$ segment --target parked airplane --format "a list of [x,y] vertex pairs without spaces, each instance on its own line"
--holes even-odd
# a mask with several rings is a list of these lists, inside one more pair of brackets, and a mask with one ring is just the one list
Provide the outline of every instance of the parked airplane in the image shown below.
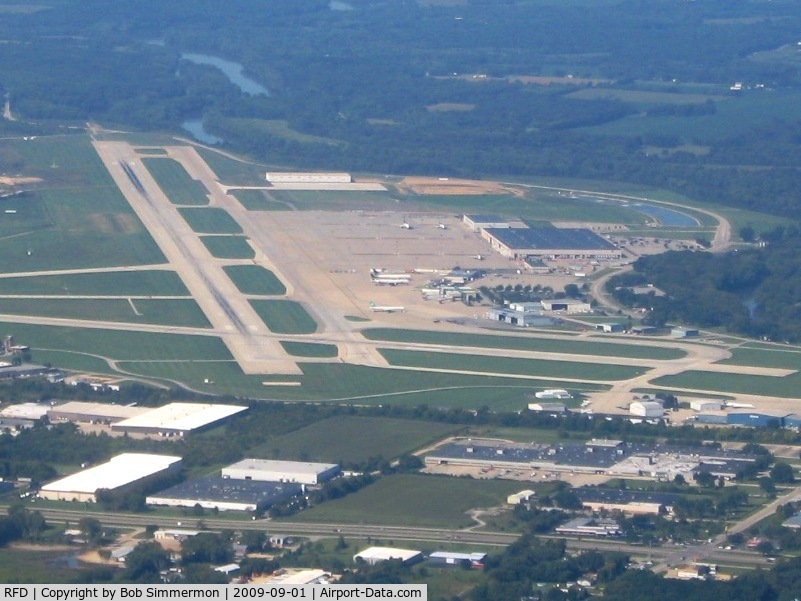
[[410,285],[410,279],[402,277],[383,277],[381,278],[373,278],[372,282],[377,285],[389,285],[393,286],[402,285]]
[[447,229],[447,225],[443,223],[438,223],[437,228],[439,229],[443,229],[443,230]]
[[411,230],[412,228],[411,224],[408,223],[408,222],[404,222],[398,226],[401,227],[399,228]]
[[389,313],[398,312],[405,312],[405,306],[381,306],[374,303],[370,301],[370,307],[373,312],[385,312]]

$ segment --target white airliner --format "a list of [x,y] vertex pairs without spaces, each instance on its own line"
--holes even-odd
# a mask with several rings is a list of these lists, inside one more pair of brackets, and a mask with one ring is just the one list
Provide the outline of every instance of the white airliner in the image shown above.
[[412,228],[411,224],[407,222],[404,222],[398,226],[402,229],[404,229],[411,230]]
[[447,229],[447,225],[443,223],[439,223],[437,226],[438,229],[443,229],[443,230]]
[[372,312],[385,312],[389,313],[398,312],[405,312],[405,306],[383,306],[377,305],[371,301],[370,305]]

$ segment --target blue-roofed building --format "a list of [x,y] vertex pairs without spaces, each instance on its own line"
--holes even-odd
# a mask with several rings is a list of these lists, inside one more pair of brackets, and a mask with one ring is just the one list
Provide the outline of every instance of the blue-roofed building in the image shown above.
[[732,425],[758,427],[783,427],[785,414],[773,414],[762,412],[733,412],[726,415],[726,423]]
[[466,213],[463,217],[463,221],[472,231],[477,232],[487,228],[510,228],[509,219],[504,217],[492,214],[475,214],[467,215]]
[[505,257],[516,259],[525,259],[529,257],[538,257],[550,259],[620,259],[624,253],[609,241],[588,229],[580,228],[554,228],[540,227],[538,228],[486,228],[482,230],[482,237],[490,243],[491,247]]
[[782,526],[793,529],[801,529],[801,512],[796,514],[790,518],[782,522]]
[[790,414],[784,417],[784,427],[789,428],[801,428],[801,414]]
[[718,425],[727,425],[727,414],[702,414],[695,415],[695,422],[699,424]]

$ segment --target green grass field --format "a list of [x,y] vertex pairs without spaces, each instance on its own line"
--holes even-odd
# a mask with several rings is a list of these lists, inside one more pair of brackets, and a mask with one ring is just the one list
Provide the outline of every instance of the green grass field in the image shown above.
[[621,365],[594,363],[583,363],[564,361],[536,360],[503,357],[409,351],[388,349],[380,349],[381,353],[391,365],[424,368],[434,368],[458,371],[533,376],[547,378],[574,378],[578,376],[583,379],[616,381],[630,378],[646,373],[648,369]]
[[801,350],[789,351],[775,347],[762,349],[748,348],[736,348],[731,350],[733,356],[718,363],[726,364],[746,365],[760,367],[771,367],[789,369],[801,370]]
[[0,322],[0,331],[4,335],[14,335],[19,343],[31,346],[34,356],[42,349],[94,354],[121,360],[145,360],[200,361],[213,360],[217,361],[232,360],[230,353],[219,338],[211,336],[200,336],[122,331],[107,329],[78,328],[24,324],[9,322]]
[[[234,361],[205,361],[167,360],[169,361],[120,362],[121,369],[147,377],[183,382],[194,389],[214,394],[230,394],[258,399],[350,402],[368,405],[380,405],[417,406],[425,404],[436,407],[472,409],[487,406],[494,410],[519,410],[528,403],[527,394],[542,388],[567,388],[571,390],[604,390],[604,386],[543,379],[527,380],[499,377],[427,372],[402,369],[386,369],[336,363],[300,363],[303,376],[250,376],[244,374]],[[300,381],[302,386],[264,386],[263,381],[283,382]],[[203,383],[207,378],[214,383]],[[17,340],[25,340],[20,334]]]
[[286,288],[282,282],[270,271],[258,265],[236,265],[223,267],[225,271],[236,286],[243,294],[256,295],[284,295],[286,292]]
[[457,346],[545,352],[570,354],[666,360],[676,359],[686,356],[685,352],[679,349],[648,345],[619,344],[600,342],[590,342],[552,338],[540,338],[451,333],[417,330],[408,330],[385,328],[363,329],[362,334],[370,340],[432,344],[447,346]]
[[234,158],[223,153],[205,147],[195,147],[198,153],[220,179],[224,183],[231,185],[237,185],[256,186],[265,184],[265,174],[266,168],[262,165]]
[[176,273],[172,271],[154,270],[150,271],[129,271],[58,275],[0,278],[0,295],[62,295],[66,294],[118,296],[133,295],[170,296],[189,295],[188,291]]
[[310,343],[290,341],[279,341],[286,352],[293,356],[312,358],[332,358],[336,357],[338,353],[337,345],[316,343]]
[[138,299],[130,301],[123,299],[6,299],[0,299],[0,313],[20,315],[82,319],[116,322],[161,324],[166,325],[192,327],[210,327],[210,323],[193,299]]
[[678,105],[703,104],[709,100],[720,101],[733,100],[730,96],[689,93],[676,93],[652,91],[608,88],[584,88],[566,95],[567,98],[586,100],[613,99],[630,103],[649,105],[663,105],[667,104]]
[[164,158],[143,158],[142,161],[161,189],[173,204],[203,206],[208,205],[208,191],[203,183],[198,180],[194,180],[180,163],[172,159]]
[[214,208],[180,208],[179,211],[194,232],[205,234],[242,234],[241,228],[228,213],[224,209]]
[[740,374],[732,374],[713,372],[696,371],[690,370],[677,375],[666,376],[652,380],[651,384],[665,387],[684,388],[727,393],[737,393],[774,396],[784,398],[798,398],[798,392],[801,388],[801,374],[797,373],[783,377],[776,377]]
[[[78,563],[77,556],[81,551],[79,547],[69,551],[61,550],[56,550],[43,546],[41,550],[33,548],[8,548],[0,549],[0,582],[8,583],[51,584],[57,582],[72,582],[78,575],[81,567],[86,568],[87,564]],[[78,564],[78,568],[70,567]]]
[[284,300],[268,300],[254,299],[249,302],[271,332],[282,334],[307,334],[315,332],[317,328],[317,324],[300,303]]
[[468,526],[474,523],[464,512],[476,508],[485,508],[503,505],[508,495],[524,488],[520,482],[500,480],[480,480],[405,474],[401,474],[382,478],[377,482],[347,497],[327,502],[291,517],[291,521],[345,523],[363,523],[393,525],[412,525],[426,527],[458,528]]
[[340,416],[317,422],[288,434],[274,438],[248,451],[250,456],[261,458],[344,463],[355,463],[379,456],[391,460],[436,441],[455,431],[458,427],[448,424],[413,420],[351,416]]
[[201,240],[212,255],[217,258],[230,259],[251,259],[255,257],[255,253],[252,247],[248,243],[248,238],[236,235],[219,235],[217,236],[201,236]]

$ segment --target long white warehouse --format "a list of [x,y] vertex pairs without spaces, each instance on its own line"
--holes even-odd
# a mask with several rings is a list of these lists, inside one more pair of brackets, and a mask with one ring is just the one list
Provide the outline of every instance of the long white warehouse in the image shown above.
[[257,459],[245,459],[232,465],[222,469],[221,474],[223,478],[275,482],[287,482],[312,485],[321,484],[339,475],[340,467],[335,464],[312,463],[289,461],[280,461]]
[[181,467],[181,457],[135,453],[124,453],[114,457],[107,462],[76,473],[61,479],[42,486],[38,494],[42,498],[50,500],[64,500],[84,502],[97,502],[96,494],[99,489],[116,490],[142,480]]
[[248,409],[248,407],[222,404],[211,404],[175,402],[122,421],[112,425],[112,429],[122,431],[134,433],[157,434],[165,436],[182,436],[190,432],[207,427]]

